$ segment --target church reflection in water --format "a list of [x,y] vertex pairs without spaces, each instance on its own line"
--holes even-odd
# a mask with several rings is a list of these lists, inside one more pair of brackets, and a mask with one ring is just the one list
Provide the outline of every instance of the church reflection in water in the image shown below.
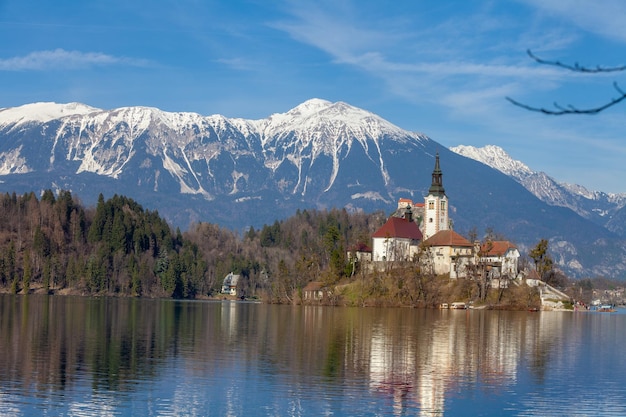
[[520,361],[525,356],[535,357],[537,349],[548,348],[555,333],[560,332],[558,316],[503,312],[445,310],[423,313],[432,317],[413,329],[382,325],[374,326],[370,339],[369,368],[370,389],[392,397],[394,410],[401,415],[406,408],[419,409],[422,416],[440,416],[444,414],[446,398],[480,385],[481,389],[497,393],[516,383]]

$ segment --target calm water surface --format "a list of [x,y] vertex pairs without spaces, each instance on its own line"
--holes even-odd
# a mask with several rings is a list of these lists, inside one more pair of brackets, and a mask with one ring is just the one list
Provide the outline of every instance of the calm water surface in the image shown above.
[[7,416],[348,416],[626,416],[626,313],[506,312],[280,306],[246,303],[0,295],[0,415]]

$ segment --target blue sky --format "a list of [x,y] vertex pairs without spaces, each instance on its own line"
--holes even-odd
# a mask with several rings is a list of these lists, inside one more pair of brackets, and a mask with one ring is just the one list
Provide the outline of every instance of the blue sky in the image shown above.
[[400,0],[392,2],[361,0],[284,1],[134,0],[40,2],[28,0],[0,0],[0,107],[10,107],[38,101],[79,102],[105,109],[136,105],[157,107],[169,111],[185,111],[257,119],[290,109],[310,98],[342,101],[373,112],[404,129],[424,133],[445,146],[496,144],[535,170],[544,171],[560,181],[578,183],[592,190],[626,193],[626,102],[594,116],[547,116],[517,108],[504,99],[508,96],[534,106],[549,107],[554,102],[590,108],[618,95],[612,86],[615,81],[626,90],[626,73],[584,75],[536,63],[525,54],[528,48],[542,58],[590,66],[616,66],[626,64],[626,3],[622,0],[571,0],[463,1]]

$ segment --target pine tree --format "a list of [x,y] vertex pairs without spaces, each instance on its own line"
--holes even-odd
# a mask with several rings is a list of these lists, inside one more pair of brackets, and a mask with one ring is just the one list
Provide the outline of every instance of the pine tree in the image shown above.
[[30,290],[30,285],[32,277],[32,267],[30,258],[30,250],[26,250],[23,257],[23,290],[26,295]]
[[530,258],[534,261],[536,270],[542,280],[545,280],[548,275],[552,270],[553,266],[553,261],[551,257],[548,252],[548,241],[545,239],[541,239],[539,242],[529,253]]
[[106,209],[103,195],[99,194],[98,200],[96,208],[96,212],[93,220],[88,232],[88,238],[90,242],[97,242],[101,240],[103,236],[105,224],[107,219],[106,213]]

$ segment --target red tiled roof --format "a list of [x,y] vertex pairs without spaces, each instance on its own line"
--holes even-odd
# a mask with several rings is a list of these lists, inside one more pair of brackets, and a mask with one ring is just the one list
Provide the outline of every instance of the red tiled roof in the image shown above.
[[410,199],[406,198],[399,198],[398,203],[400,206],[400,203],[405,203],[413,207],[424,207],[424,203],[422,202],[414,202]]
[[374,238],[405,238],[417,240],[422,240],[423,236],[418,226],[415,222],[411,221],[410,222],[403,218],[397,217],[390,217],[384,225],[376,231],[373,235]]
[[452,230],[444,230],[440,231],[425,241],[424,243],[429,246],[473,246],[471,242]]
[[[516,249],[515,245],[508,241],[494,241],[485,243],[481,247],[481,251],[487,256],[501,256],[505,254],[509,249]],[[488,246],[491,245],[491,247]]]
[[359,242],[350,248],[349,251],[368,252],[372,252],[372,249],[366,244],[362,242]]

